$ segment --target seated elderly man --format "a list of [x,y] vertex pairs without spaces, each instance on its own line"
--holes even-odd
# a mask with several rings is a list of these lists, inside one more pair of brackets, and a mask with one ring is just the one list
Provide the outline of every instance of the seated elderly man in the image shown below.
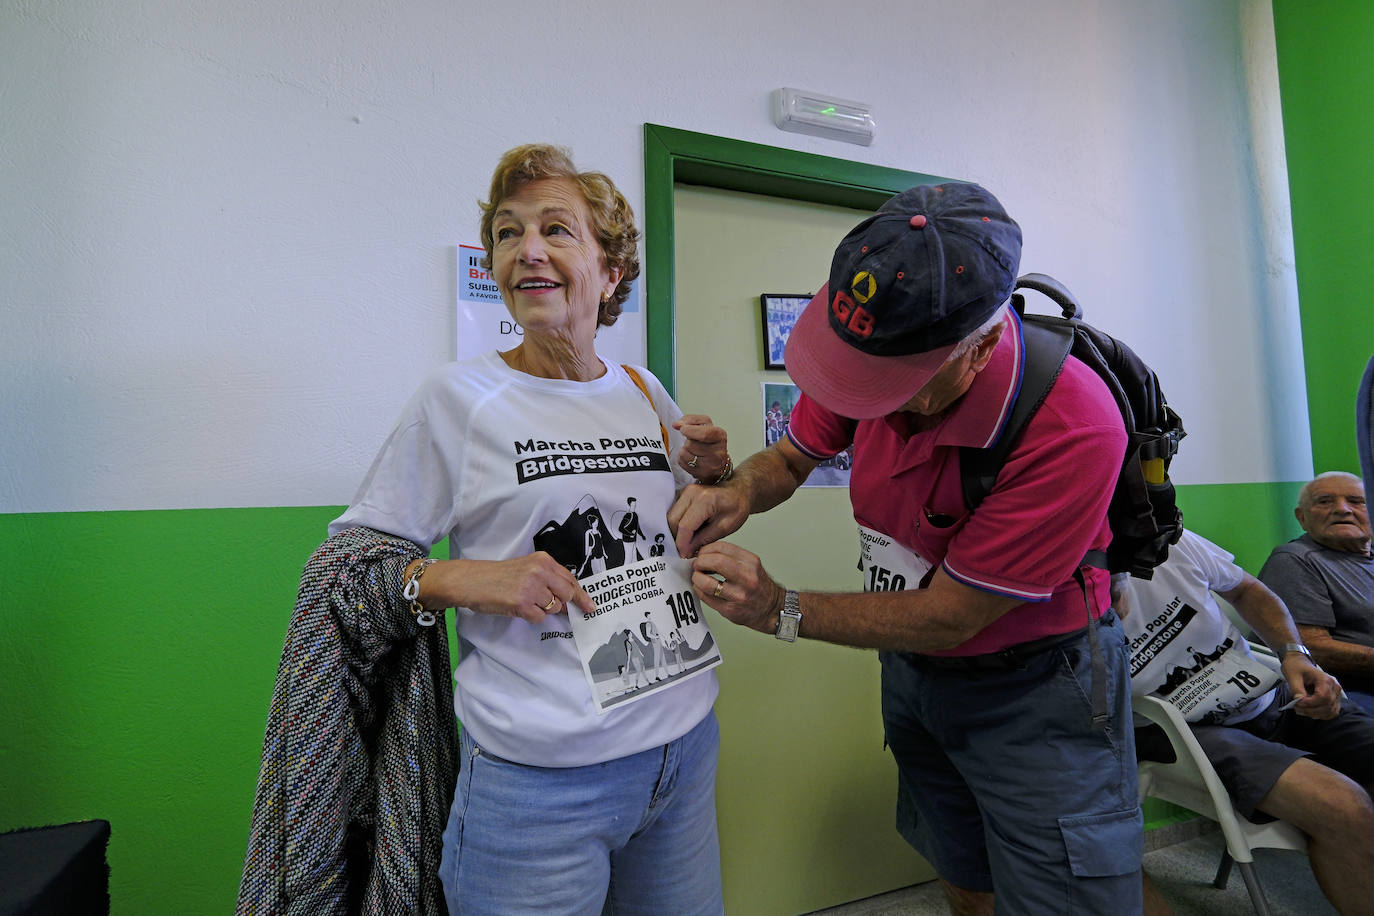
[[1274,549],[1258,575],[1284,602],[1318,665],[1340,679],[1350,699],[1374,715],[1374,557],[1371,553],[1371,527],[1361,478],[1345,472],[1324,472],[1303,487],[1294,514],[1306,534]]
[[[1237,566],[1228,552],[1187,530],[1151,580],[1130,579],[1130,611],[1123,623],[1130,647],[1131,690],[1136,695],[1153,694],[1178,707],[1241,813],[1253,819],[1258,811],[1290,822],[1308,835],[1312,870],[1327,899],[1342,913],[1366,912],[1374,893],[1374,800],[1374,719],[1356,707],[1340,709],[1340,684],[1311,660],[1283,603],[1261,582]],[[1242,634],[1216,603],[1213,593],[1220,594],[1281,657],[1281,675],[1256,662]],[[1137,729],[1137,754],[1144,759],[1174,759],[1167,739],[1156,725]],[[1146,913],[1168,912],[1146,882]]]

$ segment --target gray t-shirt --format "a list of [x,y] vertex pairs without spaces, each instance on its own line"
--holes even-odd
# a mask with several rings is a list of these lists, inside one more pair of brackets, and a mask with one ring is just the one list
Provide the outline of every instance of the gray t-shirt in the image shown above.
[[1323,547],[1306,534],[1274,549],[1259,573],[1260,580],[1277,593],[1287,606],[1295,623],[1329,629],[1332,637],[1341,641],[1374,647],[1374,557]]

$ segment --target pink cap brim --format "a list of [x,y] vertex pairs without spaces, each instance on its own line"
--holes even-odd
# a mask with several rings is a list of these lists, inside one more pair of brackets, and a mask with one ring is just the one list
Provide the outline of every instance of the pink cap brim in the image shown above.
[[828,284],[824,285],[802,312],[790,333],[785,353],[785,363],[788,374],[806,395],[834,413],[854,419],[871,419],[887,415],[907,403],[941,367],[955,348],[954,344],[923,353],[899,356],[876,356],[865,353],[848,344],[831,328],[828,316]]

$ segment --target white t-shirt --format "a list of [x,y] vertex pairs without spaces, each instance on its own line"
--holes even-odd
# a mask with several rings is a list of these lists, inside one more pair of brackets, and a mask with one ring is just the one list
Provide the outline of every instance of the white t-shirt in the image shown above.
[[1170,548],[1167,561],[1155,569],[1152,580],[1131,578],[1132,610],[1122,623],[1130,646],[1131,689],[1134,695],[1154,694],[1174,704],[1193,724],[1233,724],[1254,718],[1268,707],[1274,696],[1275,673],[1255,660],[1243,635],[1219,607],[1212,593],[1232,590],[1243,582],[1243,571],[1233,563],[1233,555],[1186,529],[1179,542]]
[[[678,489],[692,479],[665,455],[660,420],[675,453],[684,440],[670,425],[681,413],[656,378],[644,369],[636,369],[651,393],[654,407],[619,365],[607,364],[603,377],[587,382],[538,378],[512,369],[494,352],[459,363],[452,363],[429,375],[404,409],[347,511],[330,525],[330,534],[359,524],[409,539],[428,549],[447,535],[452,558],[504,561],[544,549],[580,577],[645,557],[655,534],[662,533],[668,556],[677,556],[665,518]],[[523,764],[560,767],[587,765],[636,753],[681,737],[708,714],[719,689],[713,672],[687,681],[598,716],[579,660],[566,613],[547,617],[541,624],[459,608],[456,622],[463,655],[455,674],[455,710],[462,724],[491,753]],[[635,536],[622,540],[621,521],[629,510],[639,516]]]

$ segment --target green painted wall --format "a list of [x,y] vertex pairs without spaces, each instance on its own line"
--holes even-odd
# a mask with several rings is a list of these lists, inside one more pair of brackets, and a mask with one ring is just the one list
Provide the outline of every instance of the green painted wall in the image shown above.
[[[111,820],[111,886],[115,916],[227,913],[236,890],[268,702],[300,570],[338,507],[305,508],[0,515],[0,829],[92,818]],[[1232,548],[1252,572],[1275,541],[1293,536],[1276,512],[1292,502],[1288,485],[1184,488],[1184,511],[1199,530]],[[765,689],[745,691],[777,710]],[[722,679],[733,697],[741,694],[734,675]]]
[[1374,303],[1369,291],[1370,253],[1374,248],[1374,184],[1370,162],[1374,136],[1374,5],[1364,0],[1273,0],[1283,116],[1314,460],[1317,471],[1337,469],[1359,472],[1354,435],[1354,402],[1359,380],[1374,348]]
[[[1299,536],[1302,532],[1293,515],[1301,482],[1290,483],[1189,486],[1179,488],[1179,502],[1187,526],[1233,553],[1238,564],[1256,575],[1272,548],[1277,544]],[[1186,453],[1187,439],[1180,448]]]
[[0,803],[0,829],[94,818],[113,824],[109,850],[113,912],[120,914],[224,913],[231,910],[241,864],[265,721],[276,667],[301,568],[337,510],[327,508],[0,515]]

